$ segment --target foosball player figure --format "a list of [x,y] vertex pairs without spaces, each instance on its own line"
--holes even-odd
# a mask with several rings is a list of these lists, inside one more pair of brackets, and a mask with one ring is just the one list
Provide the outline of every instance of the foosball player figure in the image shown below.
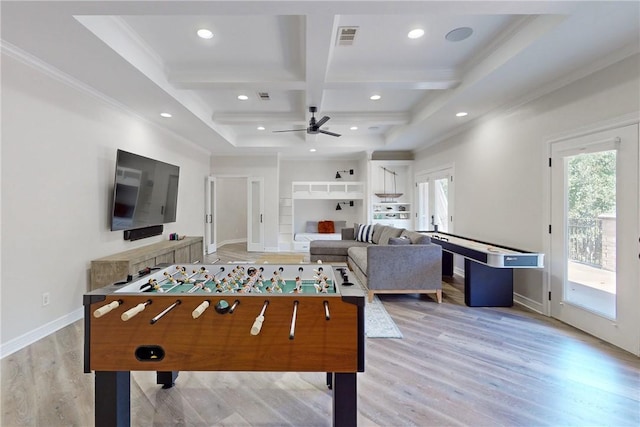
[[295,286],[294,290],[297,294],[298,293],[302,292],[302,281],[300,277],[298,275],[295,279]]

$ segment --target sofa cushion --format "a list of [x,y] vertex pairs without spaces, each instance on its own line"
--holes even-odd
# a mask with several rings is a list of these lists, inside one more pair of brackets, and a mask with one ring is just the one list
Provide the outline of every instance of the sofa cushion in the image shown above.
[[388,244],[389,245],[408,245],[412,244],[411,240],[409,238],[405,237],[393,237],[389,239]]
[[391,226],[384,226],[380,234],[378,244],[384,245],[388,244],[390,238],[395,238],[399,237],[404,230],[400,228],[396,228]]
[[353,263],[355,263],[366,275],[367,267],[367,247],[352,247],[348,249],[348,256]]
[[342,220],[338,221],[334,221],[334,224],[335,232],[338,233],[343,229],[346,227],[346,221]]
[[305,232],[308,233],[317,233],[318,231],[318,221],[307,221],[306,223]]
[[363,246],[365,247],[369,245],[368,243],[353,241],[355,240],[315,240],[310,242],[310,255],[334,255],[346,257],[347,256],[349,247],[356,246]]
[[413,245],[414,244],[418,244],[423,245],[431,243],[431,241],[430,237],[421,233],[415,231],[405,230],[401,233],[400,237],[406,237],[410,239]]
[[355,240],[358,241],[362,242],[373,243],[373,225],[368,225],[360,224],[356,233]]
[[378,223],[376,223],[375,222],[373,232],[374,230],[372,241],[373,243],[378,244],[383,228],[386,227]]

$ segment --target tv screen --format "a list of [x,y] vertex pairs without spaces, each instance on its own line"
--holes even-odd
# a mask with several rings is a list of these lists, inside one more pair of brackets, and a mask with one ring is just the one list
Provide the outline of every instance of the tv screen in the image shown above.
[[176,217],[179,171],[179,167],[118,149],[117,154],[111,217],[111,231],[128,230],[152,226],[176,221]]

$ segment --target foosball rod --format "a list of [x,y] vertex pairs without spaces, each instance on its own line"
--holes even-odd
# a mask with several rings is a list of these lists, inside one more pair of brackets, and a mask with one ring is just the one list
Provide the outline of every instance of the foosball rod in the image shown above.
[[269,302],[270,301],[266,300],[260,313],[256,318],[252,326],[251,331],[250,330],[251,335],[257,335],[260,333],[264,319],[264,315]]
[[127,321],[141,312],[146,308],[146,306],[152,303],[153,302],[149,299],[143,303],[141,303],[130,309],[124,312],[121,316],[122,321]]
[[231,307],[229,311],[230,314],[232,314],[240,303],[240,301],[239,300],[235,300],[233,305]]
[[122,300],[116,300],[97,309],[93,312],[94,317],[98,318],[108,313],[114,309],[120,306],[123,302]]
[[295,335],[295,327],[297,315],[297,312],[299,301],[295,300],[293,306],[293,311],[290,330],[289,337],[290,340],[293,340]]
[[325,311],[325,318],[326,320],[330,320],[329,304],[328,301],[325,300],[323,303]]
[[156,316],[150,320],[150,324],[154,324],[170,311],[176,307],[181,304],[181,300],[178,299],[178,300],[164,310]]

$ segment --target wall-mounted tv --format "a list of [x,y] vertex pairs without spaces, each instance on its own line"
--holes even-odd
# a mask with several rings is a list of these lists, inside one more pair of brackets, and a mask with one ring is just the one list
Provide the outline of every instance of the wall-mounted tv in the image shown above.
[[117,154],[111,217],[111,230],[129,230],[159,225],[176,221],[177,199],[178,193],[179,167],[166,163],[121,150],[117,150]]

